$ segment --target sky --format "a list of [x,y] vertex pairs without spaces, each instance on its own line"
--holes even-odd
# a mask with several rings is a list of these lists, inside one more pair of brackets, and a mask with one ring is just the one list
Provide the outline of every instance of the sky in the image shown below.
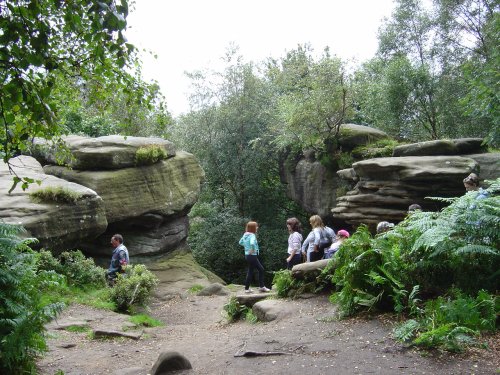
[[280,58],[300,44],[309,43],[318,54],[328,45],[330,53],[356,64],[367,60],[375,54],[377,47],[377,33],[384,17],[389,17],[393,8],[393,0],[179,0],[136,0],[128,17],[127,40],[138,48],[149,52],[141,52],[143,78],[147,81],[157,80],[166,99],[168,109],[175,117],[189,110],[188,97],[191,81],[184,73],[207,69],[222,70],[221,58],[231,43],[237,45],[245,62],[260,62],[269,57]]

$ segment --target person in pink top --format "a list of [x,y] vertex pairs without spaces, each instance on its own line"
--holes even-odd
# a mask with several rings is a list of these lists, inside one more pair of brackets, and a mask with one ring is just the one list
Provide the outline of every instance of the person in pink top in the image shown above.
[[333,256],[338,250],[343,242],[350,236],[349,232],[343,229],[342,229],[337,232],[337,236],[335,241],[332,244],[329,249],[326,250],[325,253],[324,259],[329,259],[333,257]]

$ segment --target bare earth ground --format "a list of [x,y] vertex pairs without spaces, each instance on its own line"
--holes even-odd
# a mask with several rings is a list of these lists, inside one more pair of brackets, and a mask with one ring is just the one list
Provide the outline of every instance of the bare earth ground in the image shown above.
[[[66,375],[79,374],[148,374],[161,351],[175,351],[181,353],[191,362],[193,369],[177,372],[184,374],[430,374],[497,374],[500,367],[498,344],[498,335],[490,338],[490,350],[478,349],[459,355],[425,353],[404,347],[391,339],[393,317],[386,315],[369,318],[360,318],[338,321],[335,317],[335,306],[329,303],[326,296],[318,296],[308,299],[290,300],[294,313],[280,320],[267,323],[250,324],[243,321],[228,325],[222,315],[223,305],[229,300],[229,296],[217,296],[203,297],[184,293],[180,296],[153,300],[150,314],[165,323],[164,327],[146,328],[142,337],[138,340],[124,338],[104,339],[90,339],[88,333],[54,330],[55,321],[49,327],[49,352],[39,362],[40,374],[52,374],[61,369]],[[58,321],[87,319],[91,328],[104,327],[120,330],[126,324],[128,316],[77,305],[73,305],[64,311]],[[264,352],[269,351],[287,353],[283,355],[261,356],[248,358],[233,356],[246,351]]]

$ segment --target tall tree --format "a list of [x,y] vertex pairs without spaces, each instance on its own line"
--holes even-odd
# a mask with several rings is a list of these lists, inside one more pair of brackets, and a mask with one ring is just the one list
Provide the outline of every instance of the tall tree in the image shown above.
[[325,146],[325,139],[334,138],[338,135],[340,125],[352,116],[352,102],[348,79],[343,62],[338,58],[330,55],[329,50],[325,49],[321,57],[315,61],[311,47],[307,45],[303,46],[299,45],[297,49],[288,52],[286,56],[280,60],[269,59],[267,69],[267,76],[274,91],[277,113],[273,128],[276,138],[274,142],[280,150],[289,147],[301,149],[308,148],[323,150]]
[[207,179],[207,187],[211,192],[211,196],[219,201],[222,207],[236,207],[241,218],[265,213],[270,206],[273,188],[278,188],[279,184],[277,164],[270,148],[266,146],[266,136],[270,113],[270,103],[267,86],[263,80],[256,75],[254,64],[243,63],[235,46],[228,50],[225,60],[226,66],[223,72],[198,72],[190,75],[196,88],[195,92],[191,98],[191,103],[194,110],[189,114],[181,118],[174,133],[184,148],[194,153],[199,159],[206,173]]
[[488,142],[496,146],[500,145],[500,99],[498,94],[500,63],[500,54],[498,42],[500,38],[500,3],[496,0],[434,0],[438,11],[438,21],[443,41],[448,48],[460,52],[462,56],[461,66],[464,73],[466,93],[462,99],[465,113],[475,118],[477,122],[474,126],[484,128],[488,133]]
[[498,60],[482,58],[487,51],[493,56],[498,55],[498,46],[488,41],[490,31],[489,20],[494,19],[498,12],[489,0],[470,0],[458,1],[436,0],[433,4],[419,0],[398,0],[393,15],[382,28],[379,35],[379,50],[377,56],[356,73],[356,97],[360,118],[394,135],[411,140],[433,139],[445,136],[451,137],[464,136],[486,136],[498,122],[498,100],[497,95],[498,75]]

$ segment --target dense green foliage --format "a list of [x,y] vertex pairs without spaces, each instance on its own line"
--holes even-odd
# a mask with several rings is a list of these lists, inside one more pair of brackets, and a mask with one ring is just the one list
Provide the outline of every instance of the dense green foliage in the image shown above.
[[[450,204],[439,212],[415,212],[389,232],[373,237],[366,227],[362,226],[344,243],[331,262],[332,266],[324,270],[321,279],[331,281],[337,290],[331,295],[331,301],[338,303],[344,316],[351,315],[362,310],[380,309],[409,314],[415,320],[406,323],[397,331],[397,336],[404,340],[413,340],[414,344],[429,347],[440,346],[450,350],[459,350],[461,342],[465,344],[470,337],[483,330],[495,330],[495,299],[488,292],[497,293],[500,264],[500,236],[498,229],[500,218],[499,178],[485,191],[469,192],[462,197],[449,199]],[[422,308],[422,301],[448,293],[453,288],[453,292],[446,300],[442,297],[430,301]]]
[[487,137],[490,144],[498,144],[500,138],[499,127],[498,73],[500,64],[498,48],[498,37],[500,30],[498,2],[489,0],[475,0],[455,1],[441,0],[426,4],[419,0],[398,0],[391,18],[386,21],[379,33],[379,50],[376,56],[355,72],[353,84],[359,120],[386,131],[391,135],[411,140],[432,139],[443,137],[478,136]]
[[155,275],[142,264],[136,264],[138,265],[127,266],[126,273],[124,274],[118,274],[117,280],[110,292],[111,299],[115,304],[118,311],[131,311],[134,306],[144,306],[148,301],[151,295],[153,288],[157,285],[158,281]]
[[270,128],[273,135],[273,143],[278,150],[290,148],[298,150],[309,148],[321,151],[325,149],[325,145],[329,139],[335,138],[339,132],[340,126],[353,116],[353,108],[347,73],[345,64],[338,58],[331,56],[329,50],[325,50],[322,56],[316,61],[313,57],[312,47],[299,45],[297,49],[288,52],[285,57],[278,61],[270,59],[267,64],[266,76],[273,93],[273,97],[275,116]]
[[134,47],[127,43],[122,33],[126,27],[126,18],[128,11],[127,1],[99,1],[89,0],[77,2],[52,1],[48,0],[32,1],[15,0],[0,2],[0,28],[3,32],[1,36],[0,62],[1,66],[0,87],[1,92],[0,111],[3,132],[2,141],[4,161],[7,161],[17,150],[26,148],[26,140],[33,136],[44,136],[50,138],[59,133],[55,112],[57,108],[51,97],[57,76],[63,74],[68,76],[75,74],[85,78],[98,76],[103,83],[122,77],[119,73],[130,61]]
[[[95,265],[93,260],[84,256],[80,251],[67,251],[60,254],[57,258],[49,251],[43,249],[38,252],[31,250],[29,246],[35,239],[20,239],[23,232],[22,227],[0,223],[0,373],[36,373],[35,360],[46,348],[44,324],[51,320],[63,309],[64,305],[74,302],[88,304],[99,308],[129,310],[136,305],[144,305],[157,281],[153,274],[142,265],[128,266],[126,278],[120,275],[114,289],[107,288],[104,269]],[[145,317],[137,317],[137,324],[155,324],[159,323]]]
[[245,320],[250,323],[257,323],[257,317],[253,313],[252,309],[244,305],[239,304],[237,298],[233,296],[224,306],[223,309],[225,313],[226,317],[229,322],[234,322],[241,319]]
[[86,287],[90,286],[98,288],[103,288],[106,284],[105,275],[105,271],[102,267],[96,266],[92,258],[85,257],[82,252],[78,250],[74,251],[66,251],[61,253],[58,258],[54,257],[50,251],[42,249],[37,254],[37,269],[40,271],[54,271],[59,274],[65,276],[68,284],[79,287]]
[[47,285],[58,282],[58,278],[52,272],[36,272],[36,256],[28,245],[35,240],[31,239],[21,240],[22,228],[0,222],[0,373],[29,373],[35,371],[34,357],[46,349],[44,334],[44,324],[54,317],[64,307],[59,303],[55,303],[46,305],[42,304],[40,291]]
[[405,342],[411,342],[416,345],[426,348],[442,348],[449,351],[461,351],[464,347],[475,343],[475,337],[484,331],[496,331],[496,318],[498,311],[498,298],[480,290],[476,297],[467,296],[455,290],[451,296],[437,298],[426,302],[425,308],[414,312],[413,317],[395,328],[394,335],[398,340]]

